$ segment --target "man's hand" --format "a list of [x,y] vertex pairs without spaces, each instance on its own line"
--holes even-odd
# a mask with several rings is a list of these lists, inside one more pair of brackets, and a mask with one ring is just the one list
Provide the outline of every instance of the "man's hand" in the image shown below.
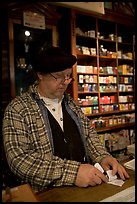
[[102,181],[106,182],[107,180],[106,176],[100,171],[95,167],[93,165],[87,164],[81,164],[79,169],[78,172],[75,184],[76,186],[81,187],[94,186],[102,183]]
[[129,176],[125,169],[116,159],[111,156],[108,156],[106,157],[102,160],[100,164],[105,171],[112,169],[112,173],[113,177],[117,172],[118,174],[122,180],[124,180],[128,178],[129,178]]

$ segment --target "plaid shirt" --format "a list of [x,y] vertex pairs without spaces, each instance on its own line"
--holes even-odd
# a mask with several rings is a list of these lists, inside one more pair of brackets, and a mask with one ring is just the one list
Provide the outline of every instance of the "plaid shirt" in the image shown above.
[[[33,95],[39,98],[37,91],[37,83],[33,84],[35,85],[30,86],[29,90],[25,93],[20,96],[18,96],[10,102],[5,111],[3,122],[3,136],[4,146],[8,163],[10,167],[12,172],[19,177],[20,177],[23,182],[29,183],[32,187],[34,191],[40,191],[46,189],[48,185],[57,186],[70,185],[74,185],[79,167],[80,166],[80,162],[70,160],[62,159],[56,156],[54,156],[53,145],[49,136],[49,131],[47,127],[43,118],[42,113]],[[91,122],[84,114],[79,106],[75,102],[71,96],[66,94],[66,106],[71,110],[70,115],[72,111],[80,122],[82,132],[83,142],[88,155],[93,163],[101,161],[106,155],[110,155],[105,149],[103,145],[99,141],[99,136],[96,132],[91,126]],[[48,123],[48,116],[47,121]]]

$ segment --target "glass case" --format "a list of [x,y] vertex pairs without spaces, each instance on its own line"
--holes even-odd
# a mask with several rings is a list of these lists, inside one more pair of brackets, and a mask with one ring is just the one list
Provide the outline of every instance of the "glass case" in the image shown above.
[[39,29],[27,27],[22,25],[20,21],[21,20],[16,20],[10,19],[9,22],[9,57],[10,69],[11,89],[11,97],[13,98],[18,95],[19,95],[28,89],[29,85],[33,83],[35,79],[35,76],[33,72],[33,68],[31,64],[32,61],[36,50],[37,49],[41,47],[47,47],[52,45],[56,46],[57,44],[56,36],[57,36],[56,30],[56,26],[52,25],[46,25],[46,29]]

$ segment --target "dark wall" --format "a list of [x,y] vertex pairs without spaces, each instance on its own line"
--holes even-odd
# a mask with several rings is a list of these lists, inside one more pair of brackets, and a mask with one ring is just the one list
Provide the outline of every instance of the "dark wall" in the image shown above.
[[70,51],[71,53],[71,13],[69,8],[62,7],[58,7],[57,11],[61,16],[61,17],[58,22],[58,26],[57,24],[58,28],[56,29],[58,29],[59,37],[59,46],[64,48]]
[[2,50],[1,48],[2,68],[2,87],[1,91],[2,97],[2,115],[5,108],[11,99],[10,92],[10,84],[9,67],[9,47],[8,30],[8,25],[6,17],[5,19],[3,19],[1,26],[2,26],[1,39],[2,41],[1,46]]
[[[7,11],[9,11],[9,8],[4,7],[3,10],[1,7],[0,11],[1,9],[2,30],[2,34],[1,32],[2,38],[1,36],[2,42],[2,54],[1,52],[2,58],[2,115],[5,109],[5,108],[11,100],[10,80],[9,69],[9,48],[8,29],[8,18]],[[58,42],[59,46],[60,46],[71,52],[71,37],[70,33],[71,33],[70,13],[70,9],[63,7],[57,7],[57,13],[59,13],[61,17],[58,21],[57,23],[58,37]],[[70,89],[71,91],[71,88]]]
[[[61,16],[60,20],[58,21],[57,30],[58,28],[59,38],[59,42],[58,42],[60,47],[62,47],[67,50],[71,53],[71,12],[70,8],[60,7],[58,7],[57,11]],[[68,86],[67,91],[67,93],[71,94],[72,97],[73,95],[73,91],[72,84],[71,82]]]

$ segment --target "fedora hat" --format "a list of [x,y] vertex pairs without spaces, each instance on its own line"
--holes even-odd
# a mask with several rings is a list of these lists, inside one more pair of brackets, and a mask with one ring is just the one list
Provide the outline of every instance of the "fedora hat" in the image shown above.
[[59,47],[57,47],[51,46],[53,47],[48,47],[46,50],[45,48],[41,49],[38,53],[37,52],[33,59],[33,63],[32,64],[34,71],[38,72],[47,73],[57,72],[62,71],[68,68],[72,68],[72,66],[76,63],[77,59],[75,56],[67,52],[63,49]]

